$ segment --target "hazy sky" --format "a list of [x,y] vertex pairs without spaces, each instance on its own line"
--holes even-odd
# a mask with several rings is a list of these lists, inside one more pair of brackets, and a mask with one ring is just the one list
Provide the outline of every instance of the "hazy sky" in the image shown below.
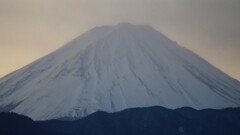
[[96,26],[107,25],[114,25],[120,22],[128,22],[136,24],[149,24],[183,46],[192,50],[226,73],[239,80],[240,80],[240,0],[0,0],[0,77],[23,66],[63,45],[70,40]]

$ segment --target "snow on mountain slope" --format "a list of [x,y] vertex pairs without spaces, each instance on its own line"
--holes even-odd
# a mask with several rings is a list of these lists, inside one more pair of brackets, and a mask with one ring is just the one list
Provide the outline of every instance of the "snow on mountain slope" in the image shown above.
[[192,52],[180,46],[149,26],[135,25],[122,23],[115,26],[109,26],[97,27],[70,42],[66,45],[50,54],[0,79],[0,109],[15,112],[29,116],[36,120],[41,120],[65,117],[83,117],[87,115],[100,110],[110,112],[119,111],[128,108],[141,107],[145,107],[157,105],[169,108],[177,108],[185,106],[192,107],[197,109],[210,108],[218,109],[229,107],[240,107],[240,83],[225,74],[208,63]]

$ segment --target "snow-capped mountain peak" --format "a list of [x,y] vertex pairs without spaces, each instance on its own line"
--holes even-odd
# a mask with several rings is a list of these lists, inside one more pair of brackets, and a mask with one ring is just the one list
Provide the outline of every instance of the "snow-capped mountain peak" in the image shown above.
[[236,107],[240,106],[240,83],[220,71],[192,52],[180,46],[150,26],[146,25],[134,25],[126,23],[122,23],[115,26],[108,26],[96,27],[71,41],[67,44],[59,49],[42,58],[0,79],[0,109],[15,112],[29,116],[36,120],[41,120],[65,117],[83,117],[100,110],[110,112],[114,112],[129,108],[155,106],[155,105],[170,108],[177,108],[185,106],[192,107],[198,109],[209,108],[213,108],[217,109],[229,107]]

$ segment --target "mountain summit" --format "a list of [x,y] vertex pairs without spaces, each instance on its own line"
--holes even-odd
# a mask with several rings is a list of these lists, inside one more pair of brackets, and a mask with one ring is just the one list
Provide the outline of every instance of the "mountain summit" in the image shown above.
[[192,52],[182,47],[148,25],[134,25],[126,23],[122,23],[115,26],[108,26],[96,27],[73,40],[61,48],[38,60],[0,79],[0,109],[3,111],[11,111],[26,115],[36,120],[42,120],[66,117],[70,117],[77,118],[86,116],[94,112],[99,111],[114,112],[129,108],[155,106],[161,106],[172,109],[186,106],[198,109],[210,108],[217,109],[240,106],[240,83],[222,72]]

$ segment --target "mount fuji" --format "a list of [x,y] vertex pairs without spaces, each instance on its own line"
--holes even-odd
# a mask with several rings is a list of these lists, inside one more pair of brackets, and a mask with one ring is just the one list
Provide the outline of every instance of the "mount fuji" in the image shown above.
[[150,26],[146,25],[134,25],[126,23],[122,23],[115,26],[108,26],[96,27],[71,41],[61,48],[6,76],[0,79],[0,111],[7,111],[16,112],[30,117],[35,120],[42,120],[62,118],[66,117],[77,118],[84,117],[97,111],[114,112],[130,108],[156,106],[160,106],[172,109],[183,107],[191,107],[197,109],[203,109],[208,108],[217,109],[221,109],[229,107],[240,107],[240,83],[216,68],[189,50],[180,46]]

